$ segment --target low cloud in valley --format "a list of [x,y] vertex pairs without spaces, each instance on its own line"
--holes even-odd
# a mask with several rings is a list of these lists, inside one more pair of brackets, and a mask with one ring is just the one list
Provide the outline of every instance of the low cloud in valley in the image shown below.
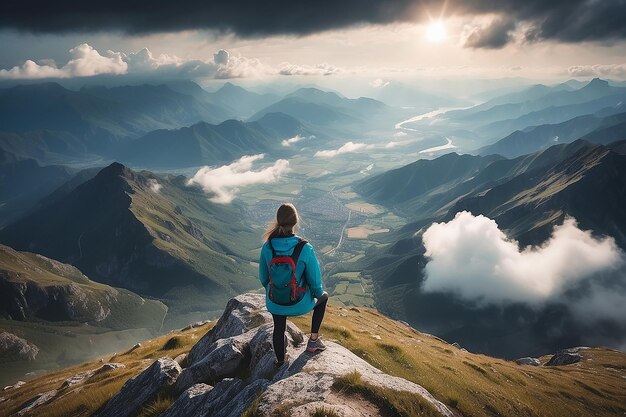
[[253,170],[253,164],[258,161],[264,158],[263,153],[258,155],[245,156],[230,164],[218,167],[212,167],[206,166],[197,171],[195,175],[188,181],[188,185],[200,185],[204,191],[214,195],[209,199],[214,202],[225,204],[230,203],[235,197],[240,187],[256,184],[266,184],[278,181],[289,169],[289,161],[282,159],[277,160],[272,165],[257,171]]
[[366,149],[370,149],[374,147],[374,145],[370,145],[363,143],[355,143],[350,141],[345,144],[339,148],[335,150],[325,150],[319,151],[315,153],[315,157],[328,158],[332,158],[338,155],[349,153],[354,153]]
[[607,299],[615,300],[612,306],[626,306],[626,288],[612,288],[611,284],[596,277],[610,277],[623,272],[626,261],[624,254],[610,237],[595,237],[588,231],[581,230],[573,218],[566,219],[563,224],[554,228],[552,235],[545,243],[537,247],[520,248],[518,242],[510,239],[498,227],[495,221],[481,215],[475,216],[468,212],[460,212],[448,223],[434,223],[423,233],[423,241],[429,260],[425,268],[426,276],[423,289],[427,292],[450,292],[464,299],[481,305],[520,302],[535,306],[541,306],[546,302],[563,300],[566,292],[575,290],[577,299],[573,311],[583,316],[613,318],[620,314],[614,307],[608,308]]

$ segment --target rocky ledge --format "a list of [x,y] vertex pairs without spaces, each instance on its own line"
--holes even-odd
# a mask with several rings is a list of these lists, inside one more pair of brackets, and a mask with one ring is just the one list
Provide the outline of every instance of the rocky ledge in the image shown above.
[[0,362],[9,361],[34,361],[39,351],[38,347],[24,339],[21,338],[11,333],[5,332],[0,332]]
[[305,350],[305,335],[289,321],[287,330],[289,360],[278,370],[274,369],[271,316],[265,308],[264,296],[256,294],[244,294],[230,300],[223,314],[215,326],[200,339],[180,366],[178,362],[168,357],[158,359],[140,374],[127,382],[95,415],[99,417],[115,416],[120,417],[134,415],[162,392],[173,393],[176,399],[160,417],[209,416],[222,417],[238,416],[254,406],[256,416],[268,416],[276,414],[298,416],[310,416],[320,406],[343,416],[378,415],[377,407],[362,396],[354,396],[333,387],[339,378],[358,373],[361,381],[369,386],[403,392],[432,409],[432,413],[450,417],[454,415],[444,404],[437,400],[424,388],[407,380],[385,374],[337,343],[327,341],[328,350],[312,355]]

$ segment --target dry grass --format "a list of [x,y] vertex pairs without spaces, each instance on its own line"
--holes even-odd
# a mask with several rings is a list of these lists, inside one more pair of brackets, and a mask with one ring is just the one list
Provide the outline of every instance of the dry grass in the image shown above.
[[[139,373],[148,366],[156,359],[166,355],[172,358],[189,351],[194,344],[212,327],[213,323],[183,332],[177,332],[159,337],[142,343],[142,347],[119,354],[109,355],[103,358],[103,362],[117,362],[122,363],[127,367],[97,374],[82,383],[60,390],[56,398],[49,403],[37,408],[33,415],[50,417],[89,416],[105,404],[114,394],[118,392],[126,381]],[[38,394],[60,388],[64,380],[83,371],[99,368],[103,364],[96,360],[90,362],[43,375],[29,381],[22,387],[13,391],[4,391],[3,396],[9,399],[0,406],[0,417],[8,416],[18,411],[24,403]],[[159,395],[156,400],[139,411],[139,415],[150,416],[160,414],[174,400],[168,394]]]
[[341,417],[339,414],[329,409],[327,409],[323,407],[319,408],[317,408],[314,412],[311,417]]
[[137,417],[156,417],[168,409],[175,400],[172,396],[168,395],[158,395],[156,399],[151,402],[143,407],[138,414]]
[[[421,385],[428,390],[438,399],[466,416],[491,416],[495,415],[528,417],[533,416],[614,416],[626,413],[626,355],[620,352],[602,348],[582,350],[583,361],[577,364],[560,367],[541,367],[521,366],[512,362],[459,350],[439,338],[417,331],[367,308],[351,309],[340,309],[329,305],[321,331],[322,336],[329,340],[334,339],[374,366],[389,374],[402,377]],[[310,324],[310,316],[301,316],[291,320],[304,331],[308,331]],[[550,356],[540,359],[545,363]]]

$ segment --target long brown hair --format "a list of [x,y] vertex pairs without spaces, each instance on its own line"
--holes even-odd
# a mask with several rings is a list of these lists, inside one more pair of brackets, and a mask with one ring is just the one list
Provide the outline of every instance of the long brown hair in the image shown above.
[[277,237],[286,237],[292,235],[299,220],[298,212],[293,204],[289,203],[283,203],[278,209],[276,215],[276,220],[269,225],[263,236],[264,241]]

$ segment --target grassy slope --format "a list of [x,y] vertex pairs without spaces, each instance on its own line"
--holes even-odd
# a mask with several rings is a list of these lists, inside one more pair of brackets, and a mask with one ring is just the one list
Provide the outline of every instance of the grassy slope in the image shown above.
[[[185,184],[186,178],[177,176],[156,176],[148,172],[141,172],[145,177],[157,180],[161,187],[157,194],[147,186],[132,182],[133,191],[130,209],[136,218],[143,224],[154,239],[152,243],[159,249],[182,261],[182,265],[203,277],[213,290],[200,292],[195,288],[174,288],[162,297],[167,301],[173,301],[175,313],[180,316],[193,311],[201,311],[207,314],[207,309],[211,309],[214,314],[220,311],[231,296],[258,287],[255,267],[250,263],[256,261],[251,251],[260,245],[258,235],[244,223],[239,211],[231,207],[210,202],[206,194],[196,187],[189,187]],[[189,315],[187,322],[203,318]],[[189,311],[181,310],[182,303]],[[185,322],[181,316],[180,325]],[[190,224],[194,231],[190,233]]]
[[[433,336],[419,332],[369,309],[341,309],[329,306],[322,332],[327,339],[334,339],[385,372],[406,378],[423,386],[439,399],[466,416],[593,416],[611,416],[626,413],[626,355],[609,349],[597,348],[580,351],[585,360],[577,364],[559,367],[534,367],[517,365],[511,362],[462,351]],[[99,407],[118,390],[125,381],[136,374],[153,360],[164,355],[173,357],[187,351],[210,328],[211,324],[203,327],[170,334],[145,342],[141,348],[105,359],[126,364],[126,369],[113,371],[88,381],[83,392],[63,391],[64,396],[38,409],[38,415],[57,416],[81,414],[88,415]],[[82,371],[99,367],[99,362],[92,362],[46,375],[27,382],[22,388],[5,392],[4,397],[8,399],[0,410],[0,416],[10,415],[20,405],[37,394],[59,388],[65,379]],[[309,316],[304,316],[293,320],[302,329],[308,332]],[[167,351],[161,349],[173,337],[177,337],[180,347]]]

